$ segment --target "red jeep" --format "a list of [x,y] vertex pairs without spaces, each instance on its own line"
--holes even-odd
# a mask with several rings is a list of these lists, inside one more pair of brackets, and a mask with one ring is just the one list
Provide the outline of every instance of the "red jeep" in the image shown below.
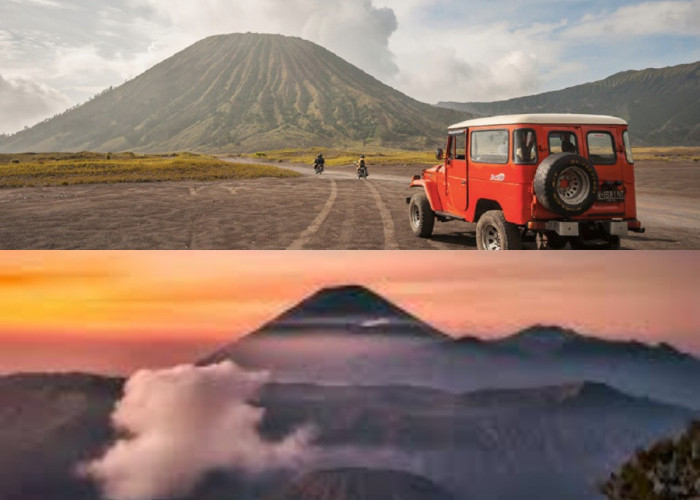
[[409,218],[413,233],[421,237],[430,237],[435,221],[462,220],[476,223],[476,238],[478,249],[521,249],[523,238],[534,232],[537,248],[563,248],[568,241],[573,248],[584,248],[589,244],[607,248],[620,248],[620,238],[629,232],[645,232],[636,216],[633,161],[626,121],[616,117],[573,114],[525,114],[473,119],[449,127],[446,152],[437,149],[437,158],[445,162],[413,177],[411,185],[421,190],[406,200],[409,205]]

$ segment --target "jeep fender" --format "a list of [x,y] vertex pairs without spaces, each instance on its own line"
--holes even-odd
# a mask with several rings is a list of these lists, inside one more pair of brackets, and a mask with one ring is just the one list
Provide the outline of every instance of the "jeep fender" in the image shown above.
[[430,203],[431,208],[434,212],[438,212],[443,210],[443,208],[439,198],[438,189],[434,181],[427,179],[413,179],[410,185],[411,188],[423,188]]

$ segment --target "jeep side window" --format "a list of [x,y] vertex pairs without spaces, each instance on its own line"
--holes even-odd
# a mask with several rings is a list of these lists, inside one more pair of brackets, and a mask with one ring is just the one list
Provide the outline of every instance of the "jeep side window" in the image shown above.
[[466,160],[466,131],[462,131],[455,133],[451,133],[451,145],[449,155],[450,158],[457,160]]
[[549,137],[549,150],[550,154],[565,152],[566,153],[578,153],[579,150],[576,139],[576,135],[571,132],[559,131],[557,132],[550,132]]
[[513,152],[514,162],[517,164],[538,164],[536,132],[531,129],[518,129],[513,132]]
[[633,164],[634,160],[632,152],[632,148],[628,131],[624,131],[623,135],[623,139],[625,148],[626,158],[628,162],[628,163]]
[[616,155],[613,138],[611,134],[607,132],[591,132],[587,134],[587,142],[589,154],[589,158],[592,163],[597,165],[616,164]]
[[509,134],[507,130],[486,130],[482,131],[474,131],[471,135],[471,157],[472,161],[480,163],[495,163],[504,164],[508,162],[509,153]]

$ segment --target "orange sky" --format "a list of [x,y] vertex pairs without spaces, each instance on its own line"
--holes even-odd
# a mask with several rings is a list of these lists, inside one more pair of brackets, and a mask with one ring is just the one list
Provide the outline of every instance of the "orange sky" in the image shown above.
[[141,366],[159,366],[193,360],[217,346],[245,334],[323,286],[353,283],[364,284],[451,335],[502,336],[534,323],[555,323],[599,336],[637,339],[652,342],[665,341],[700,354],[700,287],[697,283],[700,254],[693,252],[528,252],[494,254],[475,252],[111,252],[2,252],[0,262],[0,372],[34,370],[94,370],[120,374]]

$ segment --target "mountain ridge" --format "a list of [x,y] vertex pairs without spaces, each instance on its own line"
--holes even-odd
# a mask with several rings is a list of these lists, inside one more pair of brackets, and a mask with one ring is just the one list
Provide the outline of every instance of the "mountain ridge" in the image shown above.
[[633,144],[637,146],[700,146],[700,85],[700,61],[668,67],[623,71],[603,79],[545,93],[492,102],[439,102],[437,106],[473,113],[480,116],[544,112],[604,114],[618,116],[628,121]]

